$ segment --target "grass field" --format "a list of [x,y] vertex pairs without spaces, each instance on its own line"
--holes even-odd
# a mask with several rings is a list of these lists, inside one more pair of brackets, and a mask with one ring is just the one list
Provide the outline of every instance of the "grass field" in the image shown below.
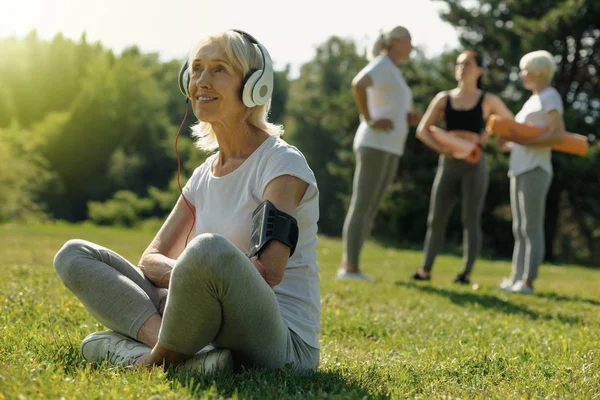
[[154,233],[79,225],[34,226],[2,225],[0,231],[0,399],[71,398],[123,399],[138,398],[151,399],[216,398],[511,398],[600,398],[600,271],[573,266],[564,267],[543,265],[536,295],[516,295],[502,292],[495,287],[511,266],[505,261],[479,260],[474,276],[479,288],[456,286],[450,282],[459,269],[462,260],[452,256],[439,256],[432,283],[413,284],[407,278],[420,262],[421,253],[381,247],[373,243],[367,244],[363,256],[364,269],[378,280],[374,283],[338,282],[333,278],[341,257],[340,240],[321,237],[319,244],[322,304],[321,364],[318,372],[312,377],[298,377],[286,369],[275,371],[245,370],[230,376],[197,379],[157,368],[149,371],[125,371],[104,365],[95,369],[84,363],[78,351],[81,338],[103,328],[89,316],[76,298],[62,286],[52,266],[53,255],[67,239],[77,237],[93,241],[114,249],[135,263]]

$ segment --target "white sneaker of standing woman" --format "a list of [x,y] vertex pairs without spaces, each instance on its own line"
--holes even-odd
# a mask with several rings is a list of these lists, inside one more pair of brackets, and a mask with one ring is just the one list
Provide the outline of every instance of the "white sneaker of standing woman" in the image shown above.
[[532,294],[535,292],[535,288],[528,286],[524,281],[520,281],[515,283],[512,287],[512,291],[513,293]]
[[515,283],[511,280],[506,278],[503,278],[503,279],[499,285],[499,289],[510,292],[512,292],[512,288],[514,284]]
[[337,272],[336,277],[338,280],[360,280],[369,282],[373,282],[375,280],[369,276],[365,274],[361,271],[351,272],[346,271],[344,268],[340,268]]

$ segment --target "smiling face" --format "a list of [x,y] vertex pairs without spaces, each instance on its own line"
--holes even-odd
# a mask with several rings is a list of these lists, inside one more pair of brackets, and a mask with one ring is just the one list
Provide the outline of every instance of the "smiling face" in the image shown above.
[[468,54],[462,53],[457,59],[455,70],[455,79],[458,81],[472,81],[476,82],[483,73],[483,69],[477,63],[474,57]]
[[190,78],[190,90],[193,112],[200,121],[211,123],[217,123],[234,118],[243,118],[247,108],[241,101],[240,92],[242,80],[242,74],[233,67],[222,47],[216,41],[200,47],[191,65]]

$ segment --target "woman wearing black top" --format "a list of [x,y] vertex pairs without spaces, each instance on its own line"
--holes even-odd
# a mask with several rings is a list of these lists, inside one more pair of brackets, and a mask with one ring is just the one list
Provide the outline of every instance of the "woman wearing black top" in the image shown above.
[[428,218],[428,227],[424,247],[424,257],[421,268],[411,277],[416,280],[429,280],[431,271],[435,258],[443,247],[448,220],[460,191],[462,196],[463,251],[464,267],[462,272],[455,278],[454,282],[468,284],[473,265],[480,252],[482,243],[481,215],[488,186],[489,177],[484,153],[479,162],[474,164],[452,157],[452,151],[442,146],[433,139],[429,128],[444,116],[446,131],[460,131],[461,137],[484,147],[489,136],[484,130],[484,120],[492,114],[513,118],[512,114],[498,97],[481,89],[481,79],[483,72],[482,56],[476,51],[464,51],[457,59],[455,74],[458,85],[454,90],[439,92],[431,102],[417,129],[417,137],[426,145],[440,154],[438,168],[432,188]]

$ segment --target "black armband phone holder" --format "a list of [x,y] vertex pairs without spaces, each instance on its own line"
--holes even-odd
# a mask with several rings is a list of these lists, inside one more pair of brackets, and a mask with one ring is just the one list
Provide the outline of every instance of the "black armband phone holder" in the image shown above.
[[290,258],[293,254],[297,244],[299,232],[297,222],[295,218],[288,214],[280,211],[269,201],[265,200],[254,211],[252,217],[252,229],[248,256],[251,258],[260,253],[268,242],[272,240],[277,240],[290,247]]

